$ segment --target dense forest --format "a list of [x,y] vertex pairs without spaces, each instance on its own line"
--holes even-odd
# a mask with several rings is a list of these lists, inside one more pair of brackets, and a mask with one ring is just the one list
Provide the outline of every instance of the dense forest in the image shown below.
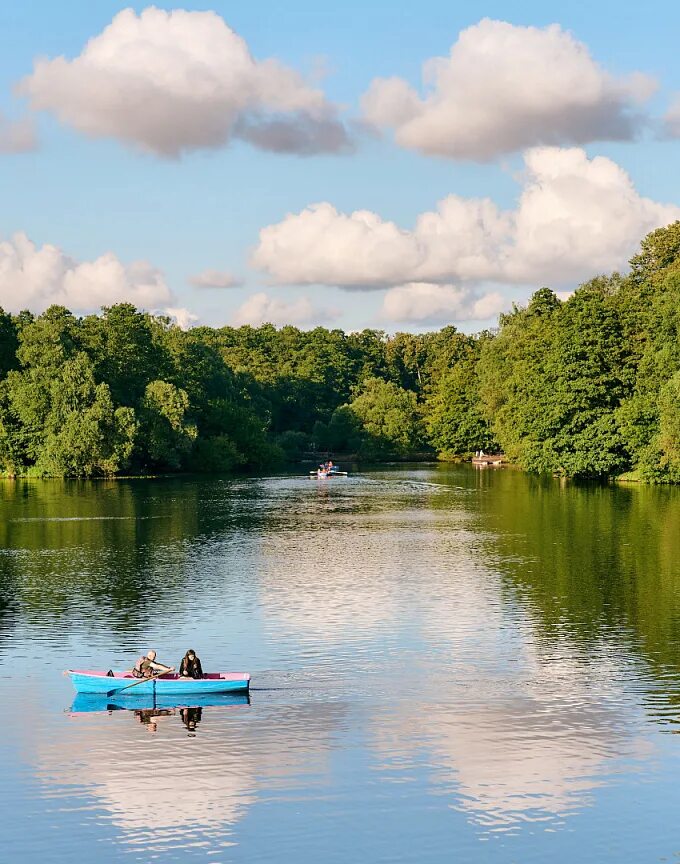
[[124,303],[102,309],[101,314],[79,318],[57,305],[40,315],[0,313],[0,472],[10,475],[81,477],[180,470],[215,472],[269,467],[298,458],[313,449],[378,460],[425,452],[447,459],[499,448],[526,470],[580,477],[628,476],[655,482],[680,482],[680,221],[645,237],[627,275],[599,276],[582,285],[564,302],[547,287],[535,292],[528,305],[501,316],[497,330],[469,336],[449,326],[435,333],[388,335],[376,329],[347,334],[339,330],[260,327],[178,329],[166,318],[150,315]]

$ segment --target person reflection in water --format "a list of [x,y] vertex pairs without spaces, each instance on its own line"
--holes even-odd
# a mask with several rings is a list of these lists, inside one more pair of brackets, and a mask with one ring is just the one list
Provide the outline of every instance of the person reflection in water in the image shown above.
[[196,729],[202,718],[202,707],[185,707],[180,710],[180,715],[182,720],[190,735],[195,735]]
[[153,734],[158,731],[158,718],[162,717],[173,716],[176,712],[172,709],[135,709],[134,714],[141,724],[146,728],[148,732]]
[[179,668],[179,676],[183,678],[203,679],[203,673],[201,663],[193,649],[189,649],[181,661]]

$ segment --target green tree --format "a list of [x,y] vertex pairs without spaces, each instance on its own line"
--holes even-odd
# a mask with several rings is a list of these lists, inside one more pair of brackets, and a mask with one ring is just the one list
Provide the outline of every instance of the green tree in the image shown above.
[[668,477],[672,482],[680,482],[680,372],[677,372],[661,389],[659,396],[659,432],[658,443],[662,456],[663,467],[667,469]]
[[[619,426],[634,464],[644,478],[659,480],[670,479],[666,474],[670,465],[661,458],[658,448],[658,438],[660,430],[660,390],[680,369],[680,271],[673,262],[665,271],[654,271],[646,282],[629,282],[622,291],[619,299],[620,313],[625,324],[623,339],[631,348],[635,360],[633,392],[622,402],[617,414]],[[667,229],[673,234],[674,224]]]
[[425,405],[425,420],[429,441],[442,457],[462,456],[480,449],[493,452],[496,446],[489,424],[483,414],[480,396],[480,386],[477,370],[478,357],[476,352],[471,352],[440,377]]
[[400,455],[406,455],[422,446],[422,423],[415,393],[406,390],[393,383],[376,378],[366,380],[360,391],[349,404],[349,409],[360,425],[362,435],[361,452],[369,456],[378,456],[392,453]]
[[499,444],[529,471],[561,473],[570,476],[605,476],[624,471],[631,461],[614,414],[622,399],[630,392],[632,381],[619,316],[599,284],[582,286],[566,303],[561,304],[547,288],[535,294],[526,310],[517,310],[502,319],[501,334],[482,351],[480,371],[485,412]]
[[142,463],[157,468],[176,470],[182,467],[190,452],[197,435],[196,427],[185,418],[189,405],[189,398],[186,392],[170,383],[162,380],[155,380],[147,385],[140,406],[140,433],[138,445]]
[[47,385],[43,369],[32,369],[10,373],[5,384],[0,412],[0,449],[5,472],[14,473],[23,469],[42,476],[91,476],[97,474],[114,474],[127,466],[132,450],[136,428],[133,409],[114,409],[108,385],[95,383],[92,366],[86,354],[80,352],[58,366]]
[[114,401],[118,404],[136,406],[143,396],[148,383],[165,377],[169,370],[169,360],[162,344],[162,332],[166,326],[160,319],[156,321],[146,313],[137,311],[131,303],[121,303],[108,307],[104,307],[100,316],[92,315],[83,320],[81,330],[82,343],[93,361],[97,379],[108,382]]
[[74,355],[80,349],[78,320],[65,307],[54,305],[34,320],[27,316],[22,319],[18,330],[19,346],[17,350],[17,357],[23,367],[31,367],[36,369],[53,370]]
[[8,371],[17,367],[18,363],[16,355],[18,344],[17,328],[14,320],[0,306],[0,380],[5,377]]
[[550,416],[550,396],[545,390],[546,362],[561,302],[548,288],[535,293],[526,309],[515,307],[511,313],[500,317],[500,331],[496,337],[482,345],[478,367],[482,412],[489,423],[495,439],[510,458],[528,467],[530,449],[553,434],[557,421]]
[[635,284],[640,285],[651,282],[660,276],[664,277],[670,269],[680,269],[680,220],[675,222],[651,232],[641,242],[640,252],[631,259],[631,278]]

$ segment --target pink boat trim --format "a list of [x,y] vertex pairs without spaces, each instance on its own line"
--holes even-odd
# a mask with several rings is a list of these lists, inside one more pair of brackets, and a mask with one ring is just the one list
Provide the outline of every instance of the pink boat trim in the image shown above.
[[[107,677],[117,679],[142,680],[136,678],[129,671],[123,672],[114,672],[114,676],[108,676],[106,671],[98,670],[73,670],[69,669],[68,673],[98,677]],[[202,680],[224,680],[228,681],[243,680],[250,680],[250,674],[237,672],[218,672],[216,673],[205,673]],[[178,673],[169,673],[158,677],[158,680],[179,680]],[[186,679],[189,681],[195,680],[193,679]]]

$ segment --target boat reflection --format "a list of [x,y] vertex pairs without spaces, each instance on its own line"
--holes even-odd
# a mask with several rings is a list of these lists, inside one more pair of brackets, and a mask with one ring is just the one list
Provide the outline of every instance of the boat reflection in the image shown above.
[[250,705],[250,697],[248,693],[240,694],[191,695],[190,704],[179,702],[176,696],[109,697],[93,694],[77,694],[67,714],[72,717],[97,713],[108,714],[119,711],[128,712],[144,727],[151,733],[156,733],[163,718],[178,717],[190,735],[195,735],[199,724],[203,720],[203,709],[231,708]]

